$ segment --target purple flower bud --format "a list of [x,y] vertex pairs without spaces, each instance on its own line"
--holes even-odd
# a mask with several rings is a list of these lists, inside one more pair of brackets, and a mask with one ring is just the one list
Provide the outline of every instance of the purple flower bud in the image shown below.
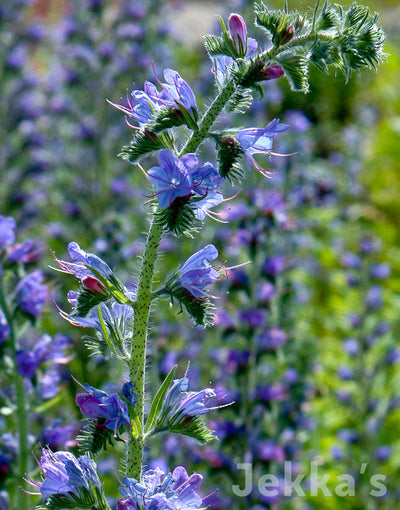
[[279,64],[275,64],[268,66],[264,66],[261,71],[260,77],[260,81],[265,79],[265,81],[278,79],[284,75],[284,72],[282,68]]
[[82,285],[87,289],[93,292],[105,295],[109,294],[108,293],[103,283],[98,280],[94,277],[90,276],[86,276],[82,278]]
[[236,13],[232,13],[229,18],[228,25],[229,23],[229,29],[234,45],[234,47],[239,57],[243,57],[247,54],[247,29],[246,24],[242,16]]

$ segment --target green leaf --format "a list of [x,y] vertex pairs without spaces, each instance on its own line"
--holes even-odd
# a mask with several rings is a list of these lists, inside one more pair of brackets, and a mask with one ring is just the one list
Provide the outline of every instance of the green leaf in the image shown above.
[[162,408],[163,403],[166,393],[175,374],[176,367],[173,367],[165,379],[157,392],[156,396],[154,397],[144,430],[146,434],[150,432],[154,428],[156,424],[159,419]]

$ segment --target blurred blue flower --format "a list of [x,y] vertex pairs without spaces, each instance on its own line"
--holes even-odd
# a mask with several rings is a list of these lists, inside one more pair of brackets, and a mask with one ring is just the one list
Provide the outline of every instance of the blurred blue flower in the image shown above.
[[51,424],[43,428],[41,434],[41,439],[42,443],[50,447],[51,449],[63,446],[64,448],[72,438],[73,434],[77,428],[77,423],[73,422],[67,425],[62,425],[62,421],[61,418],[56,418]]
[[48,288],[44,283],[43,285],[44,275],[39,269],[22,278],[15,288],[17,303],[20,309],[32,316],[36,318],[40,315],[48,297]]
[[15,239],[15,233],[16,223],[13,217],[5,217],[0,214],[0,249],[4,247],[4,246],[8,246],[14,243]]

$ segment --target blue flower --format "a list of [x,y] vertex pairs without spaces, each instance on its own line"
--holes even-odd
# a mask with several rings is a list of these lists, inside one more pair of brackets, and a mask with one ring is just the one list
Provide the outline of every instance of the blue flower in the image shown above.
[[119,105],[111,102],[109,103],[125,113],[128,117],[132,118],[142,126],[146,124],[150,124],[159,111],[162,107],[175,108],[179,108],[184,116],[189,116],[191,120],[195,122],[197,120],[198,110],[194,94],[187,82],[180,76],[178,72],[171,69],[165,69],[164,74],[165,83],[160,83],[162,88],[160,92],[155,85],[150,81],[145,82],[143,91],[135,90],[132,93],[132,99],[128,98],[128,106]]
[[166,475],[158,468],[145,472],[142,476],[140,483],[134,479],[125,477],[123,480],[124,486],[120,488],[120,493],[127,499],[119,500],[117,506],[118,510],[136,510],[140,508],[147,510],[191,510],[200,509],[202,504],[202,498],[194,491],[197,491],[202,482],[202,476],[198,474],[188,475],[186,471],[182,466],[178,466],[173,472]]
[[193,189],[193,183],[191,175],[192,171],[198,167],[198,158],[193,154],[184,155],[182,158],[178,158],[172,151],[166,149],[159,152],[158,160],[159,166],[153,167],[148,172],[149,179],[156,189],[156,193],[160,207],[169,207],[176,198],[190,195]]
[[173,380],[166,394],[165,399],[163,404],[162,421],[169,421],[180,420],[184,416],[197,416],[207,414],[227,405],[226,403],[221,403],[224,397],[218,396],[214,389],[210,388],[206,388],[198,392],[192,391],[187,391],[189,387],[189,380],[186,376],[182,378]]
[[223,201],[222,193],[219,191],[219,187],[224,180],[219,174],[218,170],[209,162],[199,167],[199,161],[196,155],[191,153],[185,155],[179,158],[170,150],[165,149],[159,152],[158,161],[160,165],[150,169],[147,173],[150,181],[154,185],[159,204],[162,208],[171,206],[175,199],[179,197],[187,197],[188,201],[192,197],[196,198],[192,204],[198,219],[204,220],[206,211],[213,206],[218,204]]
[[218,252],[214,245],[210,244],[190,257],[181,268],[178,280],[181,286],[188,290],[193,296],[200,299],[208,296],[204,288],[218,280],[220,275],[218,271],[212,267],[209,263],[210,260],[215,260],[218,256]]
[[104,292],[104,286],[95,276],[88,266],[97,271],[100,275],[106,279],[113,277],[113,273],[111,269],[104,261],[94,254],[85,252],[76,242],[70,242],[68,246],[68,253],[73,262],[62,261],[54,257],[56,262],[59,267],[61,272],[71,274],[85,286],[91,290],[95,290],[98,292]]
[[286,130],[289,126],[283,124],[279,124],[279,119],[275,119],[270,122],[266,128],[249,128],[241,130],[237,133],[235,137],[239,143],[244,153],[248,165],[263,173],[267,173],[254,158],[254,154],[280,155],[272,152],[273,139],[275,135]]
[[108,429],[113,430],[115,435],[117,435],[118,430],[122,424],[130,425],[129,413],[127,403],[121,399],[117,393],[109,395],[105,392],[85,384],[84,388],[88,393],[81,393],[76,396],[76,402],[84,416],[91,419],[102,419],[105,425]]
[[60,494],[65,495],[70,497],[78,495],[77,488],[82,488],[87,491],[90,491],[91,485],[95,486],[100,490],[101,484],[96,471],[96,466],[93,460],[86,454],[77,458],[71,452],[53,452],[47,447],[42,450],[42,456],[39,463],[44,478],[41,483],[37,483],[31,480],[28,480],[31,485],[38,487],[43,497],[44,502],[50,496]]
[[44,274],[39,270],[37,270],[25,276],[18,284],[15,289],[17,302],[20,309],[32,316],[36,318],[39,316],[44,306],[48,296],[48,290],[47,286],[43,284]]

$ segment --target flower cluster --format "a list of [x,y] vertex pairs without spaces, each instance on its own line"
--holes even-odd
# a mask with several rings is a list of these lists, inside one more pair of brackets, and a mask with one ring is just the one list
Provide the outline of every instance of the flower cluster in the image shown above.
[[170,150],[166,150],[160,151],[158,158],[159,165],[150,169],[147,174],[151,183],[153,184],[156,190],[156,194],[160,207],[170,207],[177,198],[184,197],[188,201],[195,198],[194,205],[198,219],[204,220],[205,213],[211,206],[216,205],[223,200],[222,194],[219,190],[219,187],[223,181],[218,172],[212,164],[208,162],[201,166],[199,160],[195,154],[187,154],[179,158]]
[[173,472],[166,475],[159,468],[146,471],[139,482],[131,478],[125,477],[123,480],[124,486],[120,488],[120,492],[125,498],[118,501],[117,506],[118,510],[132,510],[142,508],[146,510],[190,510],[200,509],[202,504],[202,499],[196,492],[200,486],[202,481],[202,476],[198,474],[188,475],[186,471],[182,466],[177,466]]
[[[103,391],[97,389],[85,384],[84,387],[87,393],[79,393],[76,397],[76,402],[84,416],[96,421],[98,425],[102,425],[114,431],[114,435],[116,436],[120,427],[125,424],[129,426],[130,422],[128,405],[126,400],[122,400],[118,393],[114,393],[110,395]],[[137,395],[132,393],[129,403],[133,408],[137,400]],[[128,391],[128,387],[133,383],[127,383],[122,390],[122,395],[127,395]]]
[[189,121],[189,125],[195,125],[198,117],[198,110],[194,94],[187,82],[180,76],[178,72],[171,69],[164,69],[164,75],[165,83],[160,82],[161,90],[160,92],[155,85],[149,81],[145,82],[143,91],[135,90],[131,93],[131,100],[128,96],[128,106],[125,106],[112,103],[111,104],[125,113],[130,118],[136,121],[142,127],[153,122],[162,108],[173,109],[175,114],[180,114]]

